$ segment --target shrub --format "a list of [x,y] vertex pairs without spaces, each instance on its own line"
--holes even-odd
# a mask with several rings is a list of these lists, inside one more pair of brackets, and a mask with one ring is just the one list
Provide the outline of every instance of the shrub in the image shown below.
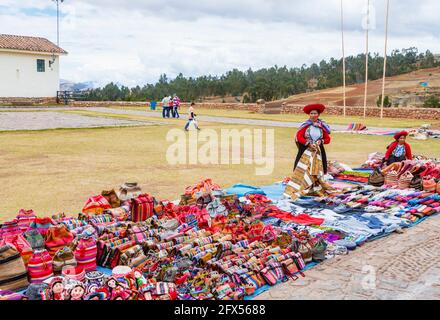
[[[392,102],[390,98],[388,97],[390,96],[385,96],[384,101],[384,107],[386,108],[390,108],[392,106]],[[376,103],[378,107],[382,107],[381,106],[382,95],[380,95],[377,100]]]
[[429,108],[440,108],[440,99],[437,97],[433,95],[432,95],[428,97],[427,97],[424,102],[424,107]]

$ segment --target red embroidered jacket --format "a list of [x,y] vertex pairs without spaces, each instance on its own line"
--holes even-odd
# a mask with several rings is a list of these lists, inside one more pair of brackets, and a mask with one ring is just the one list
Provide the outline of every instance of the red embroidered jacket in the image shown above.
[[[305,126],[297,132],[296,136],[296,140],[301,144],[303,145],[307,145],[307,139],[305,135],[306,131],[309,126]],[[323,135],[323,140],[324,144],[329,144],[331,140],[330,134],[324,129],[322,129]]]
[[[390,156],[397,146],[399,142],[395,141],[389,146],[385,155],[385,159],[389,159]],[[404,144],[405,149],[405,153],[406,157],[408,160],[412,160],[412,153],[410,145],[407,143]]]

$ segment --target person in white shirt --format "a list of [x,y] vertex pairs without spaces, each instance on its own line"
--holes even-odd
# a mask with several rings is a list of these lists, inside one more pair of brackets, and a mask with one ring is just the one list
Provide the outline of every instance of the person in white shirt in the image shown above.
[[188,128],[191,123],[192,122],[197,130],[201,130],[200,129],[198,126],[196,119],[196,115],[194,113],[194,108],[195,104],[196,103],[192,102],[190,107],[189,110],[189,115],[187,124],[185,126],[185,130],[188,131]]
[[169,102],[169,96],[165,96],[162,100],[161,103],[162,101],[162,116],[164,119],[167,115],[167,113],[169,118],[169,106],[168,108]]

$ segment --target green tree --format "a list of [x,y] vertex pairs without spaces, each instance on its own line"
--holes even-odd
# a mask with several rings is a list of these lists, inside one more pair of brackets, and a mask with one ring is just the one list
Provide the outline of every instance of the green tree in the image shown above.
[[[386,95],[384,99],[384,107],[386,108],[390,108],[392,106],[392,102],[388,95]],[[376,101],[377,106],[380,107],[381,107],[382,99],[382,95],[380,95]]]
[[437,97],[433,95],[431,95],[425,99],[424,103],[424,107],[429,108],[440,108],[440,99]]

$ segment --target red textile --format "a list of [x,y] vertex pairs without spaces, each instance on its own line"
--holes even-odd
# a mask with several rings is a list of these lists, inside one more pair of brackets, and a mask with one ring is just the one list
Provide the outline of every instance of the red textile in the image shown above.
[[308,226],[313,225],[320,225],[324,222],[324,218],[314,218],[306,214],[300,214],[295,216],[287,212],[279,211],[281,212],[278,212],[270,213],[269,216],[277,218],[284,220],[291,221],[297,224]]

